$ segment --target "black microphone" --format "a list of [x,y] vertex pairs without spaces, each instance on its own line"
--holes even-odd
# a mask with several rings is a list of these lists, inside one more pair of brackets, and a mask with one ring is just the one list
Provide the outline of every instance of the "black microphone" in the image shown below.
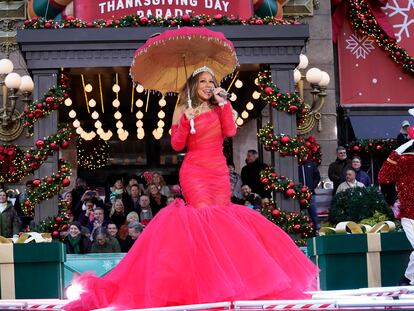
[[[227,93],[227,92],[223,90],[219,92],[218,95],[223,98],[229,99],[231,98],[231,94]],[[214,93],[214,88],[211,89],[212,93]]]

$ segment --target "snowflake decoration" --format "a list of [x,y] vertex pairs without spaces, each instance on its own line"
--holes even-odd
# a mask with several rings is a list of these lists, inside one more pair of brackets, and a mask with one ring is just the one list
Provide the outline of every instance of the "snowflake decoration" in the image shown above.
[[375,49],[374,44],[373,46],[374,40],[369,39],[367,36],[359,37],[353,33],[346,41],[347,44],[346,49],[351,51],[352,54],[355,55],[356,59],[362,58],[365,59],[371,51]]
[[390,17],[392,17],[396,15],[400,15],[403,19],[402,23],[398,24],[394,24],[393,26],[397,31],[395,34],[398,43],[403,39],[404,34],[406,38],[410,38],[409,26],[414,25],[414,18],[410,17],[410,11],[414,9],[414,0],[406,0],[406,5],[407,6],[403,7],[403,1],[399,0],[392,0],[393,4],[392,5],[390,0],[384,8],[385,13]]
[[111,260],[104,260],[102,264],[102,268],[103,267],[105,271],[108,271],[112,269],[115,265]]

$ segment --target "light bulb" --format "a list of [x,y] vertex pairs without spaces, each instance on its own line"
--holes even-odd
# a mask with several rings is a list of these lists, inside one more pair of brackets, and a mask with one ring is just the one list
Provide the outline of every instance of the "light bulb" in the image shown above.
[[255,85],[259,85],[259,81],[257,77],[254,81]]
[[248,112],[247,111],[243,111],[241,114],[241,116],[243,119],[247,119],[249,116]]
[[244,122],[244,120],[243,119],[239,117],[238,119],[237,117],[236,123],[237,125],[242,126]]
[[88,103],[89,106],[93,108],[94,107],[96,106],[96,101],[94,99],[90,99]]
[[258,91],[254,91],[252,95],[252,98],[257,100],[258,99],[260,98],[260,93]]
[[165,126],[165,122],[163,120],[159,120],[157,124],[157,126],[161,128]]
[[112,105],[114,108],[118,108],[120,105],[120,101],[118,99],[114,99],[112,103]]
[[76,119],[75,119],[72,124],[73,124],[74,127],[77,128],[80,126],[80,121]]
[[119,111],[115,112],[114,117],[114,118],[118,120],[121,119],[122,115]]
[[136,114],[136,118],[138,119],[142,119],[143,117],[143,113],[140,111],[139,110]]
[[96,111],[94,111],[91,115],[92,118],[96,120],[97,119],[99,118],[99,113]]
[[66,100],[65,98],[64,104],[69,107],[70,106],[72,105],[72,101],[71,98],[67,98]]
[[76,132],[79,136],[83,131],[82,126],[81,128],[80,125],[76,130]]
[[318,84],[322,79],[322,73],[320,69],[314,67],[310,69],[306,72],[306,78],[308,82],[314,84]]
[[8,89],[19,89],[21,82],[21,78],[19,74],[13,72],[11,73],[10,73],[5,77],[4,82]]
[[105,132],[104,131],[101,127],[97,129],[97,131],[98,135],[103,136],[101,135]]
[[75,113],[77,112],[72,109],[69,113],[70,114],[68,114],[70,118],[75,118],[77,114]]
[[309,61],[306,55],[304,54],[300,54],[299,64],[298,64],[297,68],[300,69],[306,69],[308,65]]
[[117,129],[117,134],[120,135],[124,132],[124,129],[120,128]]
[[230,100],[234,102],[235,101],[237,100],[237,95],[235,93],[231,93],[231,95]]
[[0,74],[8,74],[12,72],[14,68],[14,66],[12,62],[8,59],[1,59],[0,62]]
[[159,105],[160,107],[164,107],[166,104],[166,100],[164,98],[164,97],[159,100]]
[[329,84],[330,80],[330,77],[328,73],[324,71],[321,71],[322,74],[322,78],[320,82],[319,81],[319,86],[324,87],[325,87]]
[[249,110],[253,110],[254,109],[254,105],[250,102],[249,101],[246,105],[246,109]]
[[137,133],[137,137],[140,141],[141,140],[145,137],[145,133],[143,131],[142,133],[140,132]]
[[144,91],[144,87],[140,84],[139,83],[136,87],[136,91],[139,93],[142,93]]
[[143,123],[142,120],[138,120],[136,123],[137,128],[142,128],[143,127]]
[[161,120],[162,119],[165,117],[165,112],[161,110],[158,112],[158,116]]
[[143,107],[144,104],[142,100],[140,99],[138,99],[135,103],[135,105],[139,108]]
[[235,87],[237,88],[241,88],[243,86],[243,82],[242,81],[238,79],[235,83]]
[[137,133],[140,134],[138,133],[144,134],[144,129],[142,127],[138,127],[140,128],[137,128]]
[[120,121],[119,120],[116,124],[116,126],[118,129],[123,127],[123,123]]
[[93,89],[92,85],[88,83],[89,84],[85,85],[85,91],[88,92],[88,93],[92,91]]
[[120,90],[120,86],[118,84],[114,84],[112,88],[112,91],[116,93],[118,93]]
[[98,120],[94,123],[95,128],[97,128],[98,129],[102,127],[102,123]]
[[34,83],[32,79],[29,75],[25,75],[21,77],[21,79],[20,90],[23,92],[32,92],[34,87]]
[[297,69],[295,69],[294,72],[294,79],[295,83],[298,83],[300,81],[301,77],[301,72]]

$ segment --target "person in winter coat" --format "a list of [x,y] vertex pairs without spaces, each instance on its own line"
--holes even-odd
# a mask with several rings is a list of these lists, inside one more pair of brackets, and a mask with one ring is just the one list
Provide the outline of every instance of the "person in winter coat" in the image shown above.
[[7,194],[4,190],[0,190],[0,235],[7,238],[11,238],[14,234],[18,234],[20,230],[21,226],[21,222],[19,217],[11,202],[7,200]]

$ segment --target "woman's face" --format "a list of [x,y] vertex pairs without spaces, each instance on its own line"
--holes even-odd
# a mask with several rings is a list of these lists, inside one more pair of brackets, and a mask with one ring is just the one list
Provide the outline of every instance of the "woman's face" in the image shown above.
[[80,231],[77,226],[73,225],[71,225],[69,229],[69,234],[73,237],[77,237],[80,233]]
[[115,211],[119,213],[122,213],[124,210],[124,206],[122,202],[123,201],[115,201]]
[[150,185],[148,189],[151,195],[155,195],[159,192],[157,187],[154,185]]
[[72,202],[72,193],[70,192],[66,194],[64,198],[65,201],[69,204],[73,203]]
[[3,191],[1,191],[0,194],[0,203],[5,203],[7,200],[7,194]]
[[201,101],[205,102],[208,101],[213,96],[212,91],[215,86],[214,79],[212,75],[210,73],[206,72],[202,72],[198,77],[197,94]]
[[115,188],[117,189],[121,189],[123,188],[123,184],[121,180],[117,180],[114,185]]
[[156,184],[159,184],[160,183],[160,179],[161,179],[159,174],[158,173],[154,173],[153,175],[153,179],[152,182]]

